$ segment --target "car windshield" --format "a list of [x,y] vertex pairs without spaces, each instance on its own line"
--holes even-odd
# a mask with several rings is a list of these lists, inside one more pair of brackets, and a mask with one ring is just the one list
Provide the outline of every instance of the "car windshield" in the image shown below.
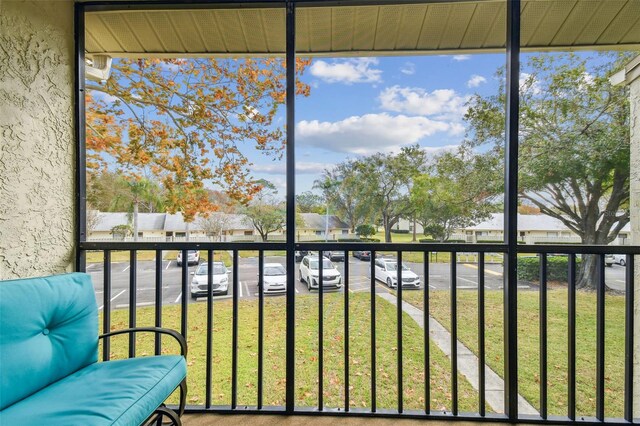
[[280,265],[276,265],[278,266],[269,266],[265,267],[264,271],[264,275],[267,276],[275,276],[286,275],[286,271],[284,267]]
[[[213,267],[213,275],[217,275],[226,274],[227,271],[225,266],[222,264],[214,264]],[[196,272],[196,275],[207,275],[208,271],[208,264],[201,264],[198,268]]]
[[[387,270],[392,271],[396,271],[397,269],[397,263],[395,262],[386,262]],[[403,271],[407,271],[410,269],[405,265],[403,263],[402,268]]]
[[[330,260],[324,258],[323,263],[323,269],[334,269],[334,266]],[[311,260],[310,263],[310,269],[316,270],[319,269],[319,264],[318,260]]]

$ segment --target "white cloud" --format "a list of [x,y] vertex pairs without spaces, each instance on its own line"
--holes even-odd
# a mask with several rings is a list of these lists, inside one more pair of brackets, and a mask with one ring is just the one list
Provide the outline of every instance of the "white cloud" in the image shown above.
[[473,74],[467,83],[467,87],[472,88],[478,87],[482,84],[487,82],[486,78],[479,75],[478,75]]
[[524,91],[528,89],[530,90],[532,94],[537,95],[541,93],[540,85],[536,79],[534,75],[524,72],[520,73],[519,83],[520,91]]
[[114,96],[104,92],[97,90],[89,89],[90,91],[91,96],[97,101],[102,101],[109,104],[114,102],[118,100],[118,98]]
[[354,58],[339,61],[335,60],[330,62],[319,60],[314,61],[309,70],[312,75],[328,83],[343,83],[349,85],[356,83],[377,83],[381,82],[382,70],[373,67],[380,62],[375,58]]
[[161,70],[164,72],[175,74],[179,72],[181,67],[178,63],[168,62],[162,61],[160,64]]
[[414,63],[410,62],[406,62],[400,70],[400,72],[406,75],[413,75],[415,72],[416,68]]
[[471,55],[462,54],[460,55],[455,55],[452,57],[454,61],[465,61],[470,59],[471,57]]
[[368,114],[361,116],[353,116],[340,121],[332,122],[321,122],[317,120],[299,122],[296,127],[297,139],[301,145],[308,145],[336,152],[365,155],[377,152],[390,152],[397,151],[400,147],[418,142],[422,138],[438,133],[460,134],[464,129],[456,123],[433,120],[426,117],[410,117],[403,115],[392,116],[386,113],[379,114]]
[[[317,174],[321,173],[326,169],[331,169],[334,165],[329,163],[311,162],[296,162],[296,174]],[[279,162],[281,163],[263,164],[252,165],[251,168],[253,172],[263,173],[273,175],[286,175],[286,163]]]
[[389,111],[416,115],[431,116],[438,119],[458,120],[462,118],[466,110],[466,106],[467,98],[459,95],[453,90],[449,89],[441,89],[430,92],[420,88],[401,87],[396,85],[385,89],[379,94],[379,100],[382,108]]

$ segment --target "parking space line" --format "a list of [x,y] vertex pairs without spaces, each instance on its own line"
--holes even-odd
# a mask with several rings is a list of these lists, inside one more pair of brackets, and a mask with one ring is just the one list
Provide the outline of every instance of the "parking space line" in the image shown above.
[[625,280],[615,279],[615,281],[621,283],[625,284],[627,282],[623,281]]
[[88,270],[92,268],[98,264],[96,263],[93,263],[89,264],[86,268],[86,270]]
[[130,267],[130,265],[129,265],[121,272],[126,272]]
[[169,266],[170,266],[172,261],[170,260],[167,264],[167,265],[165,269],[166,270],[168,270]]
[[182,295],[182,292],[180,292],[180,293],[174,302],[174,303],[178,303],[181,299]]
[[[486,273],[498,276],[502,276],[503,274],[499,272],[495,271],[486,268],[484,269],[485,273]],[[478,268],[476,265],[464,263],[463,265],[477,270]]]
[[[136,307],[147,306],[155,305],[154,304],[154,302],[141,302],[136,304]],[[114,308],[124,308],[129,307],[129,304],[119,304],[114,306],[116,307]]]
[[238,281],[239,296],[240,298],[243,297],[242,284],[242,282],[240,281]]
[[[472,280],[471,280],[458,276],[457,278],[460,280],[466,281],[477,285],[477,282]],[[459,285],[458,288],[461,288]]]
[[244,282],[244,284],[247,296],[251,295],[250,294],[250,292],[246,282]]
[[[126,290],[122,290],[122,291],[110,299],[110,301],[113,301],[118,297],[123,294]],[[99,308],[99,310],[102,310],[104,306],[105,305],[101,305]]]

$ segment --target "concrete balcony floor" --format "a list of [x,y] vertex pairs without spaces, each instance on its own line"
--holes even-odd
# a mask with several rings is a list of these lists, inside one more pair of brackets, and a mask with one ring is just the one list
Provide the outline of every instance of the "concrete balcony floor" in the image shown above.
[[[185,426],[201,426],[214,425],[237,426],[245,426],[249,424],[253,426],[331,426],[335,425],[348,426],[415,426],[424,425],[426,421],[418,419],[400,419],[378,418],[344,418],[329,416],[324,417],[297,415],[291,416],[269,415],[251,415],[235,414],[231,415],[209,414],[193,414],[183,416],[182,420]],[[478,423],[470,422],[442,421],[430,420],[426,422],[431,426],[471,426],[478,425]],[[481,423],[487,425],[492,424],[488,422]]]

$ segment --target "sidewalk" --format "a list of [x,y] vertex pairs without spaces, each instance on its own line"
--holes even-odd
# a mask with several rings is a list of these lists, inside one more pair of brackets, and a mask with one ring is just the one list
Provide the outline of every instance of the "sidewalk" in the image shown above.
[[[485,364],[485,396],[486,402],[496,413],[504,413],[504,382],[501,377]],[[458,372],[464,376],[477,392],[479,388],[479,360],[475,354],[458,340],[457,345],[457,352]],[[429,334],[431,339],[447,357],[451,358],[451,335],[442,325],[431,316],[429,316]],[[402,301],[402,310],[410,316],[424,330],[423,317],[423,311],[404,301]],[[525,400],[522,396],[518,394],[518,414],[539,415],[538,411]],[[397,299],[392,293],[377,293],[377,295],[396,307]]]

